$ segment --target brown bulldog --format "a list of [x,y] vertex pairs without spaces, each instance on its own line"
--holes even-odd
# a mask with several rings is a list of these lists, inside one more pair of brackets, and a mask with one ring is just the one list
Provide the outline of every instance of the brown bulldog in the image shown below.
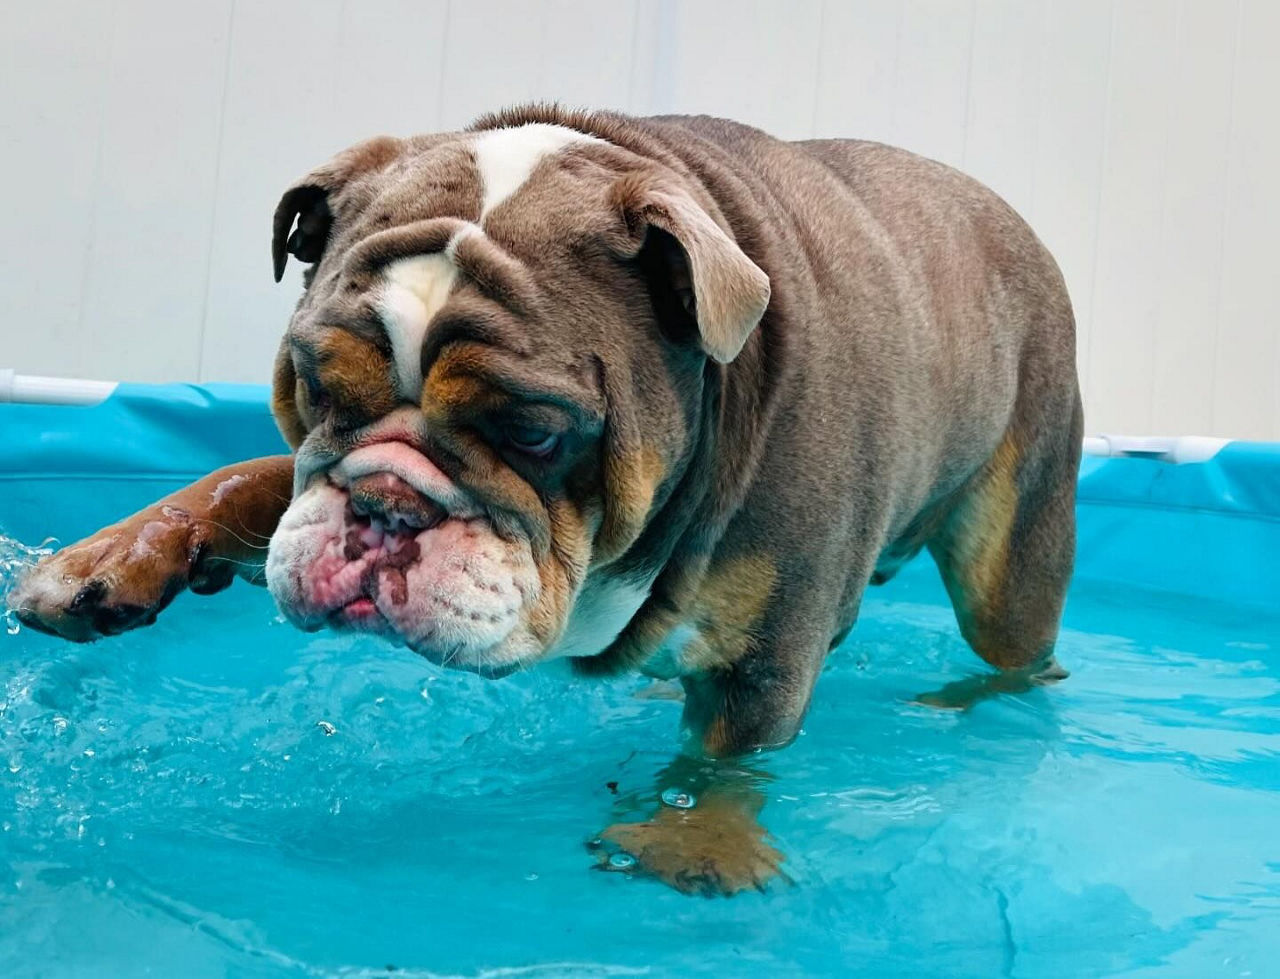
[[[468,132],[363,142],[289,187],[275,212],[273,250],[277,280],[290,253],[312,266],[276,362],[273,413],[296,454],[232,466],[42,562],[13,596],[24,622],[80,642],[148,623],[180,590],[217,591],[236,574],[267,583],[285,615],[302,627],[372,630],[444,665],[496,676],[560,655],[591,676],[636,669],[682,680],[695,754],[718,759],[785,744],[797,731],[825,656],[854,625],[862,594],[927,546],[941,572],[965,639],[999,674],[980,689],[943,691],[944,703],[1062,675],[1051,657],[1073,559],[1075,486],[1082,434],[1071,305],[1056,264],[1028,227],[993,193],[949,168],[879,144],[839,140],[782,142],[746,126],[707,117],[641,118],[533,106],[483,118]],[[694,765],[679,775],[703,800],[606,833],[652,872],[685,891],[732,891],[768,880],[781,860],[753,818],[760,799],[739,774]]]

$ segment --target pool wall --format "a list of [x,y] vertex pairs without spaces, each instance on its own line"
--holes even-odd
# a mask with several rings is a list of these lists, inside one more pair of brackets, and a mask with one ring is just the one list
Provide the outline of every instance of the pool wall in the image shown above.
[[[62,543],[73,541],[218,467],[241,459],[288,451],[270,417],[267,387],[234,385],[121,385],[102,403],[91,406],[0,404],[0,532],[32,545],[52,536]],[[1249,606],[1280,608],[1280,443],[1231,442],[1208,461],[1175,464],[1148,458],[1084,458],[1080,478],[1077,578],[1152,589]],[[916,561],[909,572],[932,574],[930,561]]]

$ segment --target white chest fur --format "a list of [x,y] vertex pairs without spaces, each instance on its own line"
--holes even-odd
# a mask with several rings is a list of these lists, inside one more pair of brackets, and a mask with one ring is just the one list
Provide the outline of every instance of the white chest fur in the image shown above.
[[598,655],[611,643],[634,616],[649,595],[650,583],[638,584],[614,579],[605,579],[601,581],[588,581],[579,595],[562,637],[550,653],[550,657],[576,657]]

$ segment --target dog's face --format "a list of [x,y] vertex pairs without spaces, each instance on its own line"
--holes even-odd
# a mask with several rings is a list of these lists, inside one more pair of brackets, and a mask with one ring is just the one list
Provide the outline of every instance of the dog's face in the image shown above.
[[277,360],[273,407],[282,430],[296,449],[294,498],[270,544],[267,581],[283,612],[303,628],[355,628],[384,634],[441,663],[496,676],[551,655],[592,655],[607,645],[644,600],[655,568],[624,557],[681,478],[702,425],[700,401],[708,358],[725,363],[736,355],[768,305],[768,281],[713,218],[714,205],[665,166],[594,137],[553,126],[537,125],[404,141],[381,138],[352,148],[287,191],[276,213],[274,251],[278,279],[288,252],[314,264]]

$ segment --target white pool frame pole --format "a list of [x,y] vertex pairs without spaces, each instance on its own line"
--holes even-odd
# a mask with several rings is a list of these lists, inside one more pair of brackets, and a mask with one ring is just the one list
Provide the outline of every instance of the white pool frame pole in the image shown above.
[[1231,440],[1227,439],[1201,436],[1184,436],[1174,437],[1152,436],[1097,435],[1084,437],[1084,455],[1110,457],[1148,458],[1170,463],[1202,462],[1212,458]]
[[21,374],[12,369],[0,368],[0,402],[54,405],[93,405],[101,403],[117,388],[119,382]]

